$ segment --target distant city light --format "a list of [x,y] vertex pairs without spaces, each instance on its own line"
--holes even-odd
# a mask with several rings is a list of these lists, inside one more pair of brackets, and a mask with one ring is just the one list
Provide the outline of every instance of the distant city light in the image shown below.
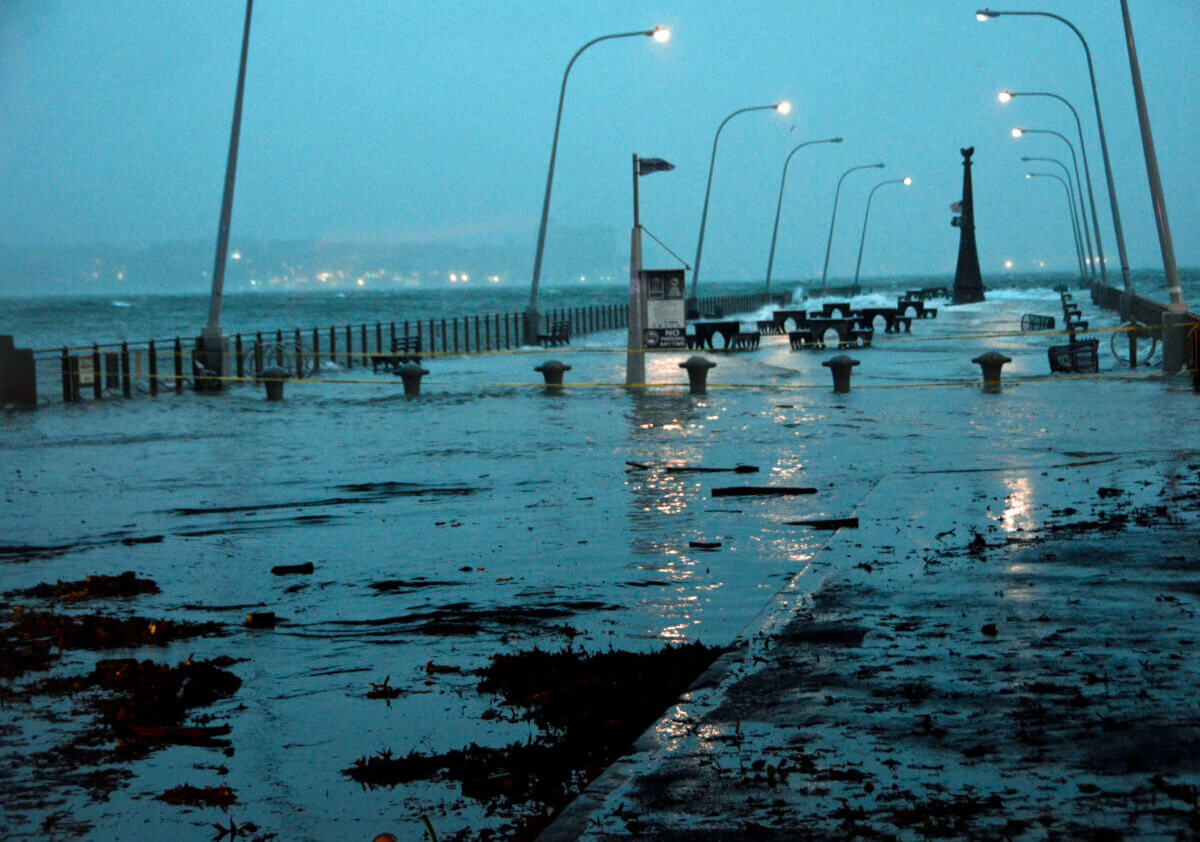
[[234,260],[239,260],[241,259],[241,255],[240,251],[234,251],[230,257]]
[[1012,269],[1014,264],[1013,260],[1009,259],[1005,261],[1004,266],[1005,269]]
[[470,279],[468,274],[466,273],[462,273],[460,277],[462,282],[468,282]]
[[449,277],[450,283],[458,283],[458,273],[450,273]]
[[488,280],[492,283],[499,283],[501,278],[497,275],[491,275]]
[[358,278],[356,284],[361,287],[365,285],[365,279],[363,278]]

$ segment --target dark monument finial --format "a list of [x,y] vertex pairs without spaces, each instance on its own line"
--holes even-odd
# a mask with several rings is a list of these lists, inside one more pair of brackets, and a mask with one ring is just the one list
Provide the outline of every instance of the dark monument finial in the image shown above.
[[974,146],[960,149],[963,159],[964,172],[962,198],[958,206],[960,215],[951,222],[960,229],[960,241],[954,286],[953,304],[971,303],[985,300],[976,246],[971,173],[971,157],[975,152]]

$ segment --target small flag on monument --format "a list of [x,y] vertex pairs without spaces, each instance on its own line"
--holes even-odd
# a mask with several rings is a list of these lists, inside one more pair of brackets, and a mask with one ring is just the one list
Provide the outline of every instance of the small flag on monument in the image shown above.
[[675,165],[661,158],[640,158],[638,161],[638,172],[639,176],[644,176],[656,172],[673,170]]

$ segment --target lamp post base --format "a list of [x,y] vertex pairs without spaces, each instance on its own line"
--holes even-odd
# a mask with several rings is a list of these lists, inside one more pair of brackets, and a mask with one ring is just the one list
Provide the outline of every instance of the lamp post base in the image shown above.
[[541,331],[541,318],[540,313],[536,306],[531,306],[524,311],[523,318],[523,336],[522,340],[524,345],[536,345],[538,336]]

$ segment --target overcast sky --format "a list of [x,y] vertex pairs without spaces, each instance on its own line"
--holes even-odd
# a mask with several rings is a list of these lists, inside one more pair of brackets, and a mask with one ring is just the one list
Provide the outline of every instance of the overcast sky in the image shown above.
[[[491,242],[536,239],[562,73],[575,50],[596,36],[669,25],[673,35],[666,45],[641,37],[604,41],[589,48],[574,65],[567,88],[551,211],[552,225],[609,225],[623,238],[632,222],[630,155],[667,158],[677,169],[641,179],[641,222],[690,263],[694,260],[713,137],[722,120],[737,109],[790,99],[792,114],[757,111],[736,116],[720,135],[700,280],[763,277],[784,160],[800,142],[841,134],[846,142],[801,149],[789,169],[773,275],[787,280],[820,277],[837,178],[850,167],[883,161],[887,169],[855,172],[844,180],[829,277],[852,276],[868,192],[881,180],[912,176],[912,187],[882,187],[872,203],[862,274],[953,273],[958,242],[949,207],[961,194],[961,147],[973,145],[978,247],[985,278],[1013,259],[1016,267],[1073,268],[1074,255],[1064,189],[1052,179],[1025,180],[1028,169],[1061,173],[1054,164],[1022,164],[1022,154],[1071,161],[1066,144],[1049,134],[1011,139],[1012,126],[1057,130],[1079,144],[1070,111],[1050,98],[995,99],[999,89],[1054,92],[1070,100],[1081,114],[1109,269],[1119,263],[1084,52],[1071,30],[1047,18],[1010,17],[979,23],[971,0],[784,0],[780,2],[517,0],[257,0],[254,11],[233,229],[235,238]],[[216,236],[245,7],[244,0],[0,0],[0,244],[139,244]],[[1179,264],[1200,266],[1200,85],[1200,4],[1193,0],[1129,0]],[[1052,11],[1073,21],[1091,45],[1131,266],[1161,268],[1118,0],[997,1],[995,9]],[[671,258],[648,243],[646,265],[670,267]]]

